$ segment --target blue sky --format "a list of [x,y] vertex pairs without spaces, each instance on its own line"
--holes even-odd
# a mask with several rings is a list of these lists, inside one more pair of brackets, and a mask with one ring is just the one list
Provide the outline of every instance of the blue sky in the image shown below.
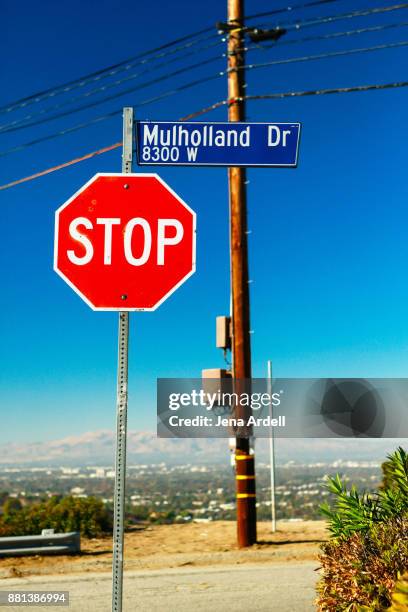
[[[344,376],[391,377],[406,376],[408,366],[407,209],[406,152],[406,88],[384,91],[249,102],[248,118],[253,121],[301,121],[303,126],[298,169],[250,169],[248,190],[253,371],[259,377],[265,373],[267,359],[273,359],[275,376]],[[0,193],[2,216],[1,262],[2,278],[1,307],[2,359],[0,387],[2,424],[0,442],[44,440],[114,426],[117,316],[112,313],[93,313],[52,270],[54,211],[96,172],[120,172],[120,151],[115,151]],[[225,19],[225,2],[209,0],[198,9],[187,1],[144,3],[124,1],[21,2],[4,1],[0,33],[3,61],[0,105],[78,77]],[[229,310],[228,206],[226,169],[216,168],[160,168],[159,173],[198,214],[197,273],[156,312],[131,315],[129,427],[137,430],[155,428],[155,383],[157,376],[199,376],[202,368],[223,366],[222,356],[214,346],[214,319]],[[400,48],[248,71],[248,94],[256,94],[401,81],[406,78],[407,48]],[[121,140],[121,115],[86,128],[0,158],[0,180],[3,184]],[[14,133],[0,135],[0,152],[144,99],[224,69],[225,59],[88,110]],[[253,63],[408,40],[407,27],[403,27],[342,38],[278,46],[272,50],[259,49],[247,57]],[[226,97],[226,78],[220,78],[136,110],[139,119],[176,119]],[[286,39],[408,21],[406,10],[327,24],[286,35]],[[392,2],[340,1],[279,17],[280,23],[295,17],[303,20],[373,6],[386,6]],[[65,100],[60,96],[1,117],[0,125]],[[264,0],[247,1],[246,14],[270,10],[271,5]],[[201,119],[224,121],[227,112],[223,107]],[[197,54],[171,66],[172,70],[201,59]],[[204,52],[206,57],[224,52],[223,44]],[[163,69],[141,78],[141,82],[167,72]],[[275,24],[271,17],[252,22]]]

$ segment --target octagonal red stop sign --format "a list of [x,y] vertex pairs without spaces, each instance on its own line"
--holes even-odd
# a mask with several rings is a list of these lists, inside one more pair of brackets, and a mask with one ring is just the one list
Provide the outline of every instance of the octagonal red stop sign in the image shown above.
[[195,214],[185,202],[156,174],[97,174],[56,211],[55,234],[54,269],[82,298],[93,310],[154,310],[195,271]]

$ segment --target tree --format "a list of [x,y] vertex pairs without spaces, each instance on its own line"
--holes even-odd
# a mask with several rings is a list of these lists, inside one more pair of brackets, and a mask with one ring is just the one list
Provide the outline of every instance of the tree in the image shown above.
[[22,510],[22,505],[19,499],[13,497],[9,497],[5,502],[3,506],[3,510],[4,518],[8,518],[14,515],[20,511]]
[[102,501],[94,497],[82,498],[70,497],[60,498],[54,497],[44,502],[36,503],[23,507],[12,506],[0,519],[0,535],[35,535],[41,533],[42,529],[54,528],[56,532],[80,531],[83,536],[94,537],[112,531],[112,513],[107,510]]

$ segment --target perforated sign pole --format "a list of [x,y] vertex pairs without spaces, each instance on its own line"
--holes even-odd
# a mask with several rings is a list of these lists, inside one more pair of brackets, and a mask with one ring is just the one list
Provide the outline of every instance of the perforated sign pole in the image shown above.
[[[113,540],[113,561],[112,576],[113,580],[112,597],[112,612],[122,612],[123,574],[124,528],[126,470],[127,411],[128,395],[128,349],[129,327],[129,312],[121,311],[119,315],[118,354],[117,397],[117,421],[116,444],[114,507]],[[123,142],[122,173],[132,173],[133,137],[133,108],[125,107],[123,117]]]

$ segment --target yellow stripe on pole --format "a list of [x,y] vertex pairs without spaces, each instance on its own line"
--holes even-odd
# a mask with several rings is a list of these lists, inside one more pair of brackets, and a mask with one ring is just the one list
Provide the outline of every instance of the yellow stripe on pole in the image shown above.
[[236,479],[239,480],[251,480],[255,479],[255,475],[236,475]]
[[237,454],[235,457],[237,461],[240,460],[246,460],[250,459],[254,457],[254,455],[249,455]]
[[237,499],[251,498],[255,498],[256,496],[256,494],[254,493],[238,493],[236,497],[237,497]]

